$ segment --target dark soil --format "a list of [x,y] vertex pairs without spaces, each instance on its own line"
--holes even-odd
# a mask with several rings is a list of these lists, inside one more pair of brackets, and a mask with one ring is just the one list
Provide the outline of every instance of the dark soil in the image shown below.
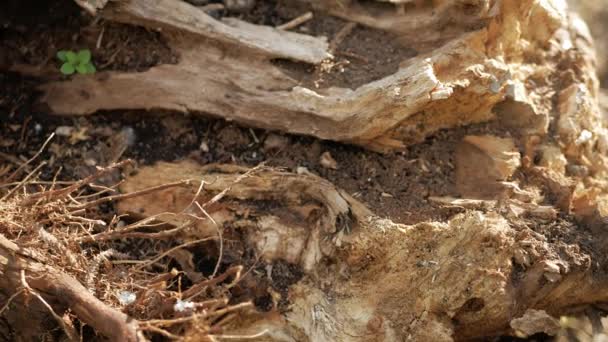
[[[393,74],[397,72],[402,62],[417,55],[417,51],[409,47],[400,45],[398,38],[390,33],[364,27],[359,25],[354,28],[346,38],[336,45],[334,53],[336,60],[328,66],[328,70],[317,70],[309,65],[281,60],[276,63],[287,73],[300,81],[302,85],[313,89],[318,88],[340,87],[355,89],[360,86]],[[308,22],[298,28],[297,32],[327,37],[330,43],[338,32],[346,26],[347,22],[341,19],[320,14],[317,14],[314,20]]]
[[[5,6],[11,7],[6,12],[7,18],[0,17],[0,68],[5,70],[22,65],[34,66],[41,70],[58,70],[61,63],[56,57],[57,52],[61,50],[77,51],[83,49],[89,49],[92,54],[92,59],[98,71],[112,70],[131,71],[144,71],[155,65],[177,63],[178,58],[166,44],[158,33],[149,31],[140,27],[107,22],[103,20],[92,20],[80,14],[80,10],[74,2],[49,0],[20,2],[20,0],[9,0]],[[46,13],[32,16],[19,14],[23,8],[48,9]],[[32,2],[31,6],[27,6],[27,2]]]

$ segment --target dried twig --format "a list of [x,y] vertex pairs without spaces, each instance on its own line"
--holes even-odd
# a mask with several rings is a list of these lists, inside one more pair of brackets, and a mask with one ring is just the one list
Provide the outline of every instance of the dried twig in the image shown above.
[[240,266],[234,266],[230,268],[222,274],[214,278],[204,281],[198,283],[194,285],[187,290],[182,293],[182,298],[187,299],[194,298],[207,288],[223,281],[233,274],[236,276],[234,282],[238,281],[243,268],[239,265]]
[[176,215],[175,213],[163,213],[154,215],[121,228],[117,230],[107,231],[97,234],[80,237],[75,240],[81,243],[96,241],[103,241],[126,238],[129,237],[137,237],[154,239],[158,239],[171,236],[182,230],[191,226],[193,222],[187,222],[175,228],[154,233],[135,232],[135,230],[146,227],[147,228],[164,225],[167,224],[163,222],[151,223],[156,221],[158,217],[169,215]]
[[12,181],[19,173],[24,168],[36,159],[37,159],[39,155],[43,152],[47,145],[52,139],[55,135],[55,133],[52,133],[43,144],[36,154],[24,163],[19,166],[5,181],[8,182]]
[[338,47],[347,36],[354,30],[357,25],[357,23],[350,22],[343,26],[334,37],[330,43],[330,44],[329,48],[330,52],[334,53]]
[[28,183],[29,180],[34,177],[41,168],[45,165],[46,165],[46,162],[42,162],[32,171],[16,186],[12,189],[5,195],[1,198],[0,197],[0,201],[5,200],[11,197],[14,193],[20,189],[22,189],[24,184]]
[[48,310],[65,332],[68,338],[72,341],[79,341],[78,333],[75,331],[74,327],[67,324],[53,309],[41,295],[30,287],[25,278],[25,271],[21,269],[21,280],[22,288],[26,294],[30,294],[37,298]]
[[112,263],[116,264],[139,264],[138,268],[144,268],[153,264],[172,253],[173,251],[193,245],[203,242],[215,239],[215,237],[207,237],[209,238],[200,239],[181,244],[168,250],[164,252],[152,259],[148,260],[117,260]]
[[25,206],[30,205],[40,199],[44,198],[48,200],[55,198],[60,198],[66,196],[94,180],[102,177],[117,168],[120,168],[133,162],[130,160],[125,160],[118,163],[113,164],[107,167],[99,168],[96,173],[76,182],[71,185],[61,189],[46,191],[30,195],[25,198],[21,201],[20,205]]
[[256,334],[248,335],[212,335],[210,336],[214,337],[227,340],[248,340],[257,339],[262,337],[266,335],[269,331],[265,328],[264,330]]
[[0,309],[0,315],[2,315],[4,311],[8,308],[10,304],[17,296],[21,295],[24,291],[24,290],[25,289],[21,288],[8,298],[6,303]]
[[211,277],[214,277],[217,273],[219,269],[223,256],[223,234],[222,230],[213,219],[206,211],[205,208],[221,200],[228,192],[232,190],[232,187],[240,182],[244,179],[251,176],[254,173],[262,169],[265,165],[265,163],[261,163],[254,167],[250,169],[246,172],[238,176],[234,182],[228,187],[223,190],[212,198],[207,202],[200,206],[196,201],[196,204],[200,211],[209,219],[213,222],[218,231],[218,237],[220,245],[220,249],[219,253],[218,260],[215,267]]
[[237,304],[221,309],[217,310],[213,310],[209,312],[205,313],[196,313],[190,316],[171,319],[164,319],[150,320],[142,322],[147,325],[165,326],[169,326],[177,324],[184,323],[192,321],[199,319],[221,316],[228,313],[251,307],[254,305],[250,302],[245,302]]
[[285,30],[289,30],[298,26],[312,19],[313,17],[313,13],[311,12],[307,12],[285,23],[278,26],[277,27],[278,29]]
[[75,207],[70,208],[75,210],[89,208],[98,205],[102,203],[126,199],[141,196],[153,192],[159,191],[170,188],[175,187],[187,185],[191,184],[191,180],[184,180],[176,182],[161,185],[125,194],[122,194],[104,197],[83,204]]
[[[3,282],[18,282],[19,278],[24,278],[27,271],[27,283],[23,286],[28,292],[42,294],[47,298],[54,298],[62,304],[70,307],[73,314],[83,322],[91,326],[101,334],[115,340],[134,342],[140,340],[136,320],[128,318],[124,313],[110,307],[95,297],[74,278],[56,269],[37,262],[31,255],[31,251],[21,248],[0,234],[0,260],[4,260],[0,265],[0,269],[3,274]],[[65,322],[59,324],[64,326]],[[62,320],[60,316],[56,315]]]

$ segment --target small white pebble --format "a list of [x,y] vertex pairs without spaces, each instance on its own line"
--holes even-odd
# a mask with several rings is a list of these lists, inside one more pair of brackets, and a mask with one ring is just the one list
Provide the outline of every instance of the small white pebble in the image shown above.
[[36,123],[34,127],[35,132],[38,133],[42,130],[42,126],[38,123]]
[[585,129],[584,129],[580,134],[578,138],[576,139],[575,143],[576,145],[580,145],[585,143],[589,141],[593,136],[593,133]]
[[85,165],[93,167],[97,165],[97,161],[95,159],[91,158],[88,158],[84,160]]
[[133,146],[135,143],[137,139],[135,131],[132,127],[126,127],[121,130],[121,134],[123,134],[125,138],[127,147],[128,146]]
[[121,305],[128,305],[133,303],[136,299],[136,294],[132,292],[128,291],[121,291],[119,294],[118,299]]
[[296,170],[296,173],[301,175],[304,174],[308,174],[309,172],[307,168],[305,167],[298,166]]
[[330,152],[324,152],[320,157],[320,161],[319,161],[322,167],[335,170],[339,167],[335,159],[331,156]]
[[201,151],[205,152],[205,153],[209,152],[209,147],[207,143],[208,142],[203,141],[200,146]]
[[174,311],[179,312],[183,312],[187,310],[188,309],[192,309],[196,306],[195,305],[193,302],[189,301],[183,301],[180,299],[178,299],[174,305]]
[[70,137],[74,130],[74,127],[68,126],[60,126],[56,128],[55,133],[56,135],[66,137]]

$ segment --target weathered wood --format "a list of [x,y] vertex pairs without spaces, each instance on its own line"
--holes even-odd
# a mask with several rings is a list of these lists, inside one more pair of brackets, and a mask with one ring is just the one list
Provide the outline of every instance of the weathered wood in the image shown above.
[[[290,288],[290,310],[283,314],[284,320],[260,316],[257,321],[238,324],[234,329],[245,334],[269,328],[273,341],[282,341],[281,336],[300,336],[313,341],[400,341],[408,337],[417,340],[441,341],[469,339],[513,333],[511,325],[532,334],[543,330],[545,325],[524,328],[516,321],[531,309],[544,310],[549,315],[559,315],[573,305],[584,305],[608,300],[608,292],[599,290],[608,285],[606,278],[593,270],[607,266],[604,262],[579,249],[577,243],[547,242],[545,237],[529,228],[515,226],[524,222],[511,216],[508,220],[499,214],[472,211],[456,216],[446,223],[435,222],[406,226],[375,218],[351,198],[319,178],[267,170],[233,183],[246,169],[230,166],[198,166],[192,162],[184,161],[177,163],[162,163],[144,168],[125,182],[123,191],[131,191],[185,178],[210,180],[198,200],[203,203],[225,188],[231,186],[221,203],[208,207],[208,213],[219,224],[215,229],[239,227],[248,246],[258,251],[265,261],[284,260],[300,265],[310,277]],[[199,186],[194,182],[189,190],[172,188],[156,195],[123,201],[118,207],[123,212],[142,212],[140,208],[149,208],[143,215],[153,215],[163,212],[183,213]],[[350,220],[352,231],[343,229]],[[195,235],[205,231],[197,227]],[[601,264],[593,267],[592,260]]]
[[[137,175],[121,186],[121,191],[130,192],[184,179],[192,179],[192,186],[173,190],[169,189],[122,201],[118,205],[119,211],[144,217],[166,213],[178,214],[157,217],[178,227],[193,214],[205,218],[205,214],[191,203],[196,200],[203,205],[227,188],[223,201],[204,208],[213,220],[199,220],[191,231],[184,231],[183,239],[193,234],[197,239],[215,235],[226,227],[239,227],[248,233],[249,243],[267,260],[282,259],[301,266],[311,272],[331,248],[327,247],[356,226],[364,223],[371,214],[367,208],[346,193],[324,179],[308,174],[301,175],[273,170],[262,170],[238,180],[248,168],[226,165],[213,165],[201,166],[189,160],[176,163],[160,163],[154,166],[141,168]],[[201,181],[205,182],[201,196],[194,198]]]
[[508,180],[521,165],[520,158],[520,154],[512,139],[489,136],[466,136],[456,149],[455,157],[456,167],[456,182],[458,191],[460,195],[466,198],[486,198],[491,199],[505,197],[500,195],[508,189],[508,188],[503,182]]
[[[385,14],[367,14],[369,20],[356,16],[357,6],[338,12],[326,2],[322,9],[365,25],[393,31],[403,40],[423,53],[402,63],[401,68],[395,73],[352,90],[343,88],[306,89],[271,62],[275,57],[318,63],[328,55],[320,39],[228,19],[229,25],[211,18],[198,9],[183,2],[156,0],[131,0],[117,4],[109,3],[101,15],[109,19],[141,24],[152,29],[160,28],[172,47],[182,57],[177,65],[161,65],[141,73],[104,72],[94,76],[76,76],[68,81],[47,83],[41,87],[45,94],[41,101],[58,114],[90,114],[100,110],[125,109],[162,109],[184,112],[206,113],[258,127],[359,144],[375,150],[399,149],[410,143],[419,141],[439,129],[496,118],[495,105],[511,96],[511,89],[523,86],[525,80],[533,74],[551,72],[547,67],[521,60],[524,55],[536,55],[547,63],[559,63],[560,48],[551,50],[547,56],[539,54],[537,47],[547,43],[566,22],[565,12],[551,5],[530,1],[478,2],[466,10],[456,1],[444,1],[434,7],[426,7],[398,18],[398,23],[388,20]],[[535,114],[546,121],[551,105],[546,97],[538,96],[536,90],[524,88],[525,92],[516,101],[533,106]],[[516,21],[526,29],[514,30]]]
[[107,8],[104,12],[104,16],[109,19],[130,24],[140,24],[158,30],[166,29],[189,33],[198,36],[212,39],[216,41],[241,48],[273,58],[282,58],[311,63],[319,63],[323,60],[331,57],[328,51],[328,44],[325,39],[275,29],[267,26],[255,25],[239,20],[230,18],[220,21],[213,18],[201,10],[183,1],[161,0],[147,0],[143,1],[126,1]]

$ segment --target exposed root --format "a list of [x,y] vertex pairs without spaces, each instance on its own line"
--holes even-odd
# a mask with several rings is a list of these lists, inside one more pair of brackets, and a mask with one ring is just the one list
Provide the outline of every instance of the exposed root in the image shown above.
[[[127,165],[128,160],[98,170],[95,174],[74,183],[40,182],[36,179],[41,166],[33,170],[19,182],[11,182],[25,168],[25,164],[19,165],[5,180],[10,181],[13,186],[0,188],[6,190],[0,201],[0,273],[4,274],[0,282],[0,293],[6,293],[6,302],[1,304],[0,313],[10,322],[17,322],[20,316],[27,314],[30,322],[51,315],[70,341],[82,339],[75,327],[84,324],[91,326],[98,333],[116,341],[144,341],[156,335],[171,339],[182,339],[190,333],[196,333],[197,338],[212,340],[220,337],[230,320],[227,315],[253,306],[250,302],[229,304],[229,288],[241,280],[241,266],[235,266],[219,273],[219,265],[215,265],[216,272],[208,278],[191,279],[192,285],[184,285],[183,278],[190,273],[174,270],[158,273],[158,270],[168,270],[174,252],[212,240],[218,240],[217,236],[204,236],[181,241],[181,231],[189,229],[196,220],[207,221],[207,217],[191,218],[181,226],[169,227],[154,216],[124,226],[119,217],[108,219],[90,210],[102,203],[123,200],[164,190],[191,184],[191,180],[180,180],[129,193],[113,194],[115,187],[101,187],[92,185],[95,181],[111,171]],[[121,241],[126,238],[147,241],[170,241],[169,246],[149,251],[150,256],[129,255],[121,251]],[[44,324],[34,330],[17,323],[13,327],[16,334],[25,337],[46,332]],[[218,203],[223,197],[221,193],[202,205],[192,200],[201,210],[210,205]],[[224,284],[231,276],[233,281]],[[69,309],[71,316],[64,315]],[[245,172],[240,179],[248,177]]]

